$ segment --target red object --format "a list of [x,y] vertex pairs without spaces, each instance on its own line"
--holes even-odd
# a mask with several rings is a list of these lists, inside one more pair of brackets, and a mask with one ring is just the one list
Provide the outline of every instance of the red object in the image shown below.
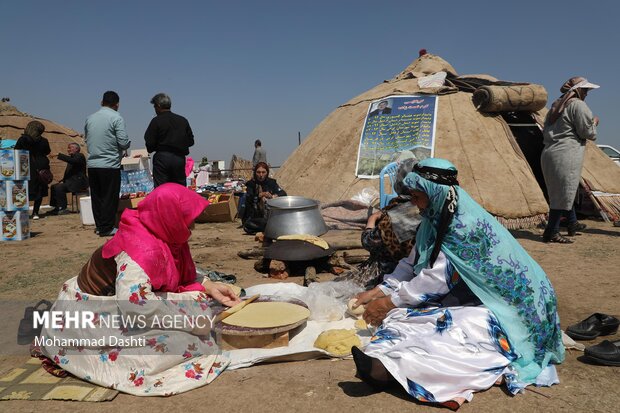
[[185,174],[188,178],[193,170],[194,164],[195,163],[192,157],[188,156],[186,159],[185,168]]
[[191,233],[189,226],[199,216],[209,203],[205,198],[182,186],[174,183],[167,183],[159,186],[140,202],[136,210],[126,209],[122,215],[118,231],[112,239],[105,244],[101,254],[105,258],[111,258],[124,251],[144,270],[149,277],[154,291],[173,292],[196,291],[204,291],[204,287],[199,283],[195,282],[196,270],[190,251],[188,243]]
[[419,57],[423,56],[423,55],[427,54],[427,50],[423,48],[419,50]]

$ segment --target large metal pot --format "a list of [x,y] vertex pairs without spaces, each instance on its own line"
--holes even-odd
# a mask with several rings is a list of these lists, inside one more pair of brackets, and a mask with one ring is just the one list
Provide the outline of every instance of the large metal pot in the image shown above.
[[268,238],[275,239],[282,235],[305,234],[319,236],[327,232],[328,229],[320,212],[319,207],[319,203],[315,200],[297,196],[287,196],[267,200],[268,218],[264,234]]

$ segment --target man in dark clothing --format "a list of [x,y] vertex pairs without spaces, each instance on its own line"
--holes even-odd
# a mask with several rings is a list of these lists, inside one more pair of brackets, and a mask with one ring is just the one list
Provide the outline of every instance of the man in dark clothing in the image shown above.
[[51,186],[51,190],[50,205],[56,207],[51,211],[47,214],[56,215],[63,215],[67,213],[67,201],[66,194],[70,192],[80,192],[88,189],[88,179],[86,175],[86,158],[80,151],[80,145],[74,142],[69,144],[67,148],[68,156],[59,152],[56,158],[67,163],[63,178],[60,182]]
[[155,152],[153,159],[153,175],[155,187],[167,182],[172,182],[186,186],[185,163],[185,158],[189,153],[189,149],[194,143],[194,135],[186,118],[171,112],[171,98],[162,92],[152,97],[151,102],[157,115],[150,123],[145,133],[146,148],[149,153]]

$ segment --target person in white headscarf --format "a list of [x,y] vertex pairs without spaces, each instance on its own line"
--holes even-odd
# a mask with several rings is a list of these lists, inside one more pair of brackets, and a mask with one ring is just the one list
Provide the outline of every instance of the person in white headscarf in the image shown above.
[[568,235],[572,236],[586,228],[585,224],[578,223],[573,205],[581,176],[586,142],[596,140],[596,128],[599,122],[598,116],[594,116],[584,101],[589,90],[599,88],[599,86],[591,83],[583,77],[572,77],[561,88],[562,96],[554,102],[545,120],[543,132],[544,140],[544,147],[541,157],[541,164],[549,199],[550,209],[548,223],[543,235],[543,242],[572,243],[572,240],[561,235],[559,231],[560,221],[563,215],[567,218]]
[[209,176],[211,168],[211,166],[207,164],[207,165],[200,166],[198,172],[196,176],[196,186],[199,187],[209,185]]

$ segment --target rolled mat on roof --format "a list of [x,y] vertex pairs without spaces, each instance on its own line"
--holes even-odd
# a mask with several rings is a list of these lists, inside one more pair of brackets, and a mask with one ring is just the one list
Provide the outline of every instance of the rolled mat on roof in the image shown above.
[[547,101],[547,92],[543,86],[534,84],[527,84],[525,85],[518,85],[502,86],[492,85],[479,87],[473,94],[473,102],[475,107],[482,112],[499,112],[522,111],[535,112],[544,108]]

